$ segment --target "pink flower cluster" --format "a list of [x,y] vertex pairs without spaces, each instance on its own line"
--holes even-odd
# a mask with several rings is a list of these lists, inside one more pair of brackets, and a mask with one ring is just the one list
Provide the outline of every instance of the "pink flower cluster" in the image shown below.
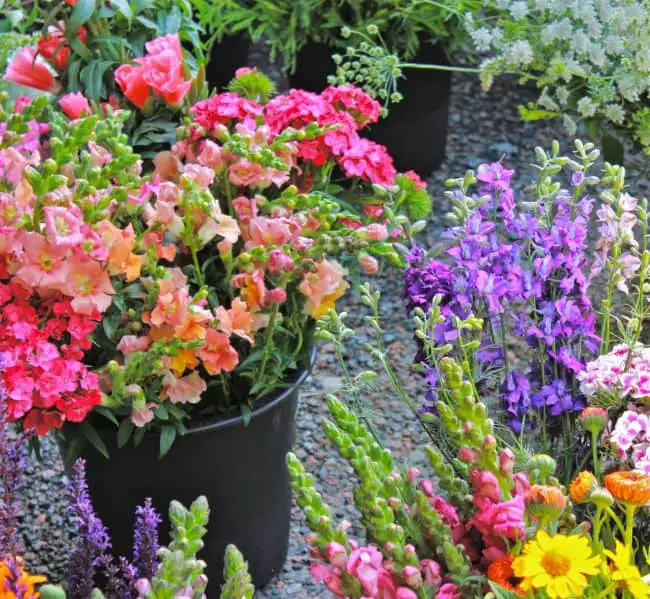
[[24,427],[42,436],[53,428],[60,428],[64,421],[81,422],[92,408],[101,402],[97,376],[88,370],[82,361],[85,351],[90,348],[89,336],[95,328],[98,315],[86,315],[75,312],[70,300],[60,298],[60,294],[54,294],[47,302],[37,296],[35,290],[16,278],[8,283],[0,283],[0,380],[6,393],[9,422],[24,418]]
[[115,80],[127,99],[140,109],[145,107],[150,98],[150,91],[164,100],[166,104],[174,107],[179,106],[192,85],[192,80],[186,78],[186,70],[180,40],[177,33],[165,36],[145,43],[146,55],[134,59],[135,64],[122,64],[115,72]]
[[587,364],[585,370],[579,373],[577,377],[580,382],[581,392],[587,397],[594,397],[600,393],[613,394],[620,398],[639,399],[650,396],[650,349],[640,345],[630,349],[625,344],[615,346],[608,354],[602,355]]
[[360,137],[358,131],[366,125],[378,121],[380,108],[378,103],[361,90],[351,86],[329,87],[320,94],[293,89],[286,94],[277,96],[264,106],[232,93],[223,93],[198,103],[191,109],[195,122],[211,134],[218,130],[218,126],[261,117],[273,136],[280,134],[290,128],[302,129],[313,123],[328,129],[316,139],[306,139],[298,143],[297,157],[322,167],[328,160],[335,160],[348,176],[358,177],[375,184],[391,186],[397,173],[392,160],[385,147]]
[[[425,584],[432,589],[439,589],[435,599],[461,599],[454,584],[450,583],[441,584],[440,566],[433,560],[427,559],[419,561],[419,567],[408,565],[397,572],[394,564],[384,558],[383,554],[373,545],[359,547],[354,541],[349,541],[351,550],[336,542],[331,542],[327,545],[325,558],[329,565],[321,563],[312,565],[310,572],[315,581],[323,583],[334,594],[340,598],[347,597],[347,588],[351,580],[357,580],[361,586],[364,599],[418,599],[417,589]],[[407,544],[404,551],[415,557],[415,548]]]
[[634,409],[629,409],[623,412],[619,417],[609,438],[610,442],[621,460],[630,459],[635,469],[650,473],[650,415],[647,409],[631,407]]

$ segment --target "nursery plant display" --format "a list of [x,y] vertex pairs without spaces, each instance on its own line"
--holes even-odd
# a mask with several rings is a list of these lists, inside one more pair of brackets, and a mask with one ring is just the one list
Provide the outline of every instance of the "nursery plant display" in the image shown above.
[[[398,174],[384,148],[359,136],[358,130],[378,116],[379,105],[356,88],[329,88],[320,95],[295,90],[269,100],[270,82],[260,73],[244,69],[232,85],[242,93],[228,92],[196,103],[173,149],[158,154],[153,175],[142,177],[138,159],[119,132],[125,111],[70,118],[52,111],[45,100],[18,100],[4,136],[4,197],[1,344],[9,418],[42,435],[57,429],[68,464],[81,451],[88,461],[88,478],[99,512],[113,532],[114,544],[121,550],[129,540],[128,512],[147,495],[163,505],[176,498],[186,502],[203,492],[224,520],[210,528],[207,561],[217,563],[227,543],[235,540],[247,554],[255,582],[265,581],[285,560],[291,494],[283,455],[292,446],[297,389],[309,364],[312,323],[347,290],[347,269],[375,273],[381,259],[403,263],[393,244],[412,235],[414,221],[427,215],[431,203],[417,176]],[[186,465],[197,452],[209,455],[202,467],[189,471]],[[336,167],[349,184],[344,190],[333,182]],[[260,484],[267,486],[264,497],[252,491]],[[170,485],[170,470],[178,473]]]
[[[428,311],[414,308],[415,336],[425,343],[438,374],[435,414],[421,412],[418,419],[432,438],[425,451],[433,477],[424,476],[418,467],[401,467],[349,407],[332,396],[327,400],[332,419],[322,423],[327,435],[357,474],[360,483],[354,489],[354,499],[365,531],[366,545],[349,537],[350,522],[335,523],[330,510],[298,459],[290,453],[288,461],[298,502],[305,512],[313,558],[312,575],[338,597],[453,598],[470,597],[649,597],[648,547],[634,541],[636,518],[650,499],[650,479],[647,474],[618,465],[604,476],[585,469],[566,487],[555,477],[556,461],[547,454],[515,453],[501,438],[477,387],[470,355],[480,347],[482,332],[487,322],[469,312],[465,317],[445,315],[441,295],[436,296]],[[364,303],[369,307],[376,338],[367,347],[386,372],[397,393],[418,413],[416,399],[408,396],[383,357],[381,325],[376,317],[379,294],[364,286]],[[583,426],[594,435],[594,472],[600,471],[608,446],[598,444],[599,434],[607,423],[607,411],[589,407],[583,411]],[[353,333],[344,323],[345,316],[332,313],[321,321],[320,336],[340,345]],[[436,341],[437,327],[453,322],[457,335],[451,340]],[[346,381],[350,391],[376,373],[368,371]]]
[[649,147],[650,108],[647,103],[649,62],[647,42],[650,31],[650,7],[647,2],[631,0],[595,2],[490,1],[484,3],[485,13],[467,14],[466,23],[477,51],[489,54],[481,65],[481,76],[485,87],[489,88],[494,78],[503,73],[517,74],[523,82],[534,81],[541,91],[537,102],[519,109],[525,119],[560,118],[572,136],[576,132],[576,121],[584,121],[591,135],[602,140],[605,148],[620,161],[622,148],[616,137],[624,130],[645,149]]

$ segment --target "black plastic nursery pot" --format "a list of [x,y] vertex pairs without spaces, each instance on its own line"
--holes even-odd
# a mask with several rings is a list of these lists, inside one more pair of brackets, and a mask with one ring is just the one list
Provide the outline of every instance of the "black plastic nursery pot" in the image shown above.
[[237,69],[247,65],[251,44],[250,38],[244,32],[229,36],[224,37],[221,41],[214,44],[209,60],[206,66],[206,80],[211,88],[215,87],[221,92],[227,86],[234,76]]
[[[400,103],[390,105],[388,116],[363,131],[363,135],[386,146],[393,158],[397,169],[401,171],[414,170],[423,177],[428,177],[444,160],[448,128],[451,81],[451,73],[447,71],[426,69],[404,69],[404,78],[399,80],[399,90],[404,97]],[[324,44],[311,43],[305,46],[298,54],[296,72],[288,77],[292,87],[318,92],[327,86],[327,76],[334,73],[335,67],[331,57],[335,50]],[[441,46],[422,42],[419,53],[408,62],[449,66],[449,61]]]
[[241,416],[190,425],[186,435],[177,438],[167,455],[159,459],[159,434],[147,434],[137,448],[131,443],[122,448],[117,448],[115,430],[102,434],[111,455],[108,460],[87,443],[80,456],[85,459],[89,492],[97,513],[107,527],[113,543],[113,554],[131,557],[135,508],[149,496],[162,517],[160,543],[167,544],[169,525],[167,514],[169,503],[175,499],[187,506],[199,495],[206,495],[211,509],[204,549],[198,555],[207,563],[208,597],[217,596],[222,582],[223,558],[226,546],[232,542],[240,549],[248,562],[254,584],[260,588],[282,569],[288,550],[291,507],[291,488],[285,457],[295,441],[296,431],[295,418],[300,387],[311,372],[306,368],[298,373],[289,387],[270,396],[255,408],[249,423],[245,425]]

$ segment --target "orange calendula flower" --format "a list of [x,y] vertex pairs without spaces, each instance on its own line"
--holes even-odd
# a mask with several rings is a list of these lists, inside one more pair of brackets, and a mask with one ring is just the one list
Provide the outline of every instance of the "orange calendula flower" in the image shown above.
[[597,481],[595,477],[591,472],[584,471],[579,473],[569,486],[570,497],[577,503],[583,503],[588,502],[593,491],[597,486]]
[[491,563],[487,570],[487,575],[488,579],[503,588],[520,596],[524,596],[525,592],[519,587],[520,579],[515,576],[512,565],[515,556],[505,555]]
[[605,486],[615,499],[620,502],[638,506],[642,506],[650,502],[650,475],[639,471],[618,471],[606,475],[604,479]]
[[534,517],[540,519],[553,519],[559,517],[562,512],[566,509],[568,500],[559,487],[548,485],[533,485],[525,492],[524,501],[528,512]]
[[43,576],[37,576],[31,575],[24,570],[22,559],[18,558],[13,564],[6,561],[0,561],[0,599],[15,599],[16,595],[13,589],[19,586],[22,588],[24,597],[37,598],[40,596],[36,591],[36,585],[44,583],[47,579]]

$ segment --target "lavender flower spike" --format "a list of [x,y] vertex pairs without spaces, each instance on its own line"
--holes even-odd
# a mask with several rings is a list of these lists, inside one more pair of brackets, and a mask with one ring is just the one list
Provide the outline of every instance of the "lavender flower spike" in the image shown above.
[[86,599],[91,596],[94,584],[95,565],[99,563],[110,548],[110,541],[105,527],[95,513],[89,495],[85,475],[85,461],[78,458],[73,467],[73,471],[68,488],[71,500],[71,504],[69,510],[76,524],[79,538],[78,545],[70,556],[67,583],[67,598],[72,599]]
[[157,555],[159,547],[158,538],[158,527],[161,522],[161,517],[152,505],[151,498],[146,498],[144,505],[136,507],[136,520],[134,532],[133,561],[137,573],[137,577],[146,579],[151,581],[159,565]]

